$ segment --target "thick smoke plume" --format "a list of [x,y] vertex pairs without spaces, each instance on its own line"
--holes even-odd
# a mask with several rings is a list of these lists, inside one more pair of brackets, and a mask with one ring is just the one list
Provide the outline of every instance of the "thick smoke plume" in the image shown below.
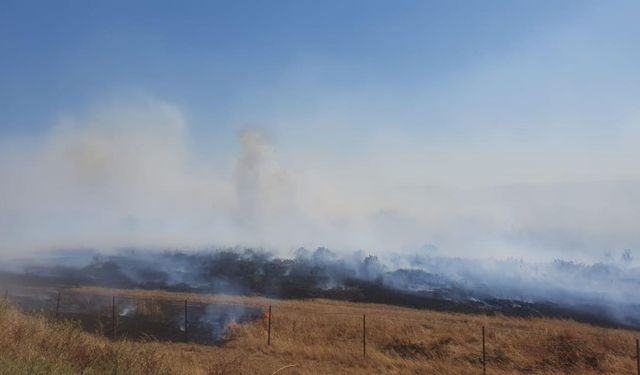
[[[602,260],[605,253],[637,248],[640,242],[635,225],[640,219],[640,184],[632,181],[612,181],[514,185],[498,187],[474,187],[437,185],[447,177],[445,168],[420,168],[394,158],[381,160],[376,149],[367,150],[364,145],[341,163],[324,165],[337,157],[311,147],[312,138],[295,147],[276,143],[258,129],[242,129],[228,139],[211,139],[203,144],[226,145],[207,149],[193,137],[184,114],[177,107],[162,101],[149,99],[99,106],[84,114],[60,119],[44,134],[0,139],[0,257],[5,258],[59,248],[98,248],[105,251],[123,247],[154,248],[199,248],[209,246],[258,246],[288,253],[300,246],[311,248],[325,246],[342,251],[366,250],[384,254],[391,252],[412,253],[428,244],[435,244],[442,255],[469,258],[522,258],[534,261],[550,261],[558,257],[592,263]],[[454,156],[439,148],[439,161]],[[371,173],[373,164],[378,164],[377,177]],[[423,182],[406,186],[408,180]],[[362,160],[354,159],[361,152]]]
[[[239,130],[224,148],[203,150],[192,136],[183,113],[171,103],[145,99],[134,104],[101,106],[83,115],[60,119],[44,136],[1,139],[0,144],[0,257],[5,265],[28,264],[31,274],[69,275],[68,281],[128,287],[163,287],[291,297],[320,296],[466,310],[514,311],[518,305],[528,313],[564,314],[543,304],[560,304],[564,309],[622,324],[638,326],[633,317],[640,278],[630,250],[621,264],[613,261],[623,249],[635,250],[640,243],[635,224],[640,220],[640,185],[633,181],[610,181],[475,187],[437,185],[438,173],[409,167],[404,162],[381,161],[380,169],[392,177],[404,172],[414,180],[424,174],[423,184],[401,185],[393,178],[372,178],[369,158],[376,150],[369,150],[358,164],[351,160],[324,169],[319,161],[332,159],[321,153],[281,147],[257,128]],[[99,249],[100,259],[86,259],[86,252],[74,253],[35,273],[33,267],[45,261],[46,251],[75,248]],[[191,252],[210,247],[268,248],[268,252]],[[290,257],[297,247],[335,249],[335,253],[322,250]],[[142,253],[107,255],[121,248],[145,249]],[[181,249],[182,253],[152,253],[160,249]],[[380,256],[367,259],[358,249]]]

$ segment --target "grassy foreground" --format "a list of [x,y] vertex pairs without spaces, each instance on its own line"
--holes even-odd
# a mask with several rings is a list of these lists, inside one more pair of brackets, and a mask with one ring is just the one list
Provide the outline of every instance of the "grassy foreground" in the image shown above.
[[[381,305],[351,303],[325,300],[283,301],[249,297],[211,296],[154,291],[116,290],[81,288],[72,292],[147,298],[245,303],[263,306],[273,305],[272,326],[272,344],[267,347],[266,320],[230,327],[229,341],[220,347],[178,343],[111,341],[103,337],[83,332],[71,322],[53,322],[43,317],[23,314],[7,303],[0,303],[0,374],[272,374],[282,368],[278,374],[481,374],[481,327],[486,326],[487,374],[636,374],[635,331],[600,328],[565,320],[515,318],[442,313]],[[362,335],[362,314],[366,314],[367,336],[367,357],[363,358]]]

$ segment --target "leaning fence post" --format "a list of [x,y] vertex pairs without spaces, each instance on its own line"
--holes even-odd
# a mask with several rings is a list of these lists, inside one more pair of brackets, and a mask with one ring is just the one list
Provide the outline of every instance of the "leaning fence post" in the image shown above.
[[486,363],[485,344],[485,328],[486,327],[482,326],[482,358],[483,370],[483,374],[487,375],[486,374]]
[[636,339],[636,368],[638,371],[638,375],[640,375],[640,340]]
[[271,342],[271,324],[272,306],[270,305],[269,304],[268,322],[268,346],[270,346]]
[[367,315],[363,314],[363,357],[366,358],[366,316]]
[[60,291],[57,292],[56,306],[55,315],[55,319],[58,319],[59,314],[60,298]]
[[116,311],[115,296],[112,296],[112,330],[113,338],[115,341],[116,337]]
[[188,309],[187,305],[188,303],[186,299],[184,301],[184,341],[187,342],[188,340]]

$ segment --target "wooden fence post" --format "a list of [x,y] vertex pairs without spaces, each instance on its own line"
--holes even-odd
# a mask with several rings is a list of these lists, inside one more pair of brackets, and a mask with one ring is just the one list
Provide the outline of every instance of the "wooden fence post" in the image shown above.
[[57,320],[59,316],[60,296],[60,291],[57,292],[56,306],[55,315],[55,319]]
[[366,358],[366,316],[367,315],[363,314],[363,357]]
[[269,304],[268,322],[268,346],[272,345],[271,344],[271,322],[272,310],[272,306],[270,305]]
[[486,362],[485,343],[485,328],[486,327],[482,326],[482,358],[483,370],[483,374],[487,375],[486,374]]
[[188,340],[188,302],[185,298],[184,303],[184,341],[187,342]]
[[7,300],[8,300],[8,289],[5,289],[4,299]]
[[112,332],[113,338],[115,341],[116,337],[116,309],[115,296],[112,296]]
[[638,371],[638,375],[640,375],[640,340],[636,339],[636,368]]

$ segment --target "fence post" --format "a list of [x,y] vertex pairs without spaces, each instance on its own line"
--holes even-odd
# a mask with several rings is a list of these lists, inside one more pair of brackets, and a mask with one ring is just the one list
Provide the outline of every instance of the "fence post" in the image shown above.
[[638,371],[638,375],[640,375],[640,340],[636,339],[636,368]]
[[272,310],[272,306],[270,305],[269,304],[268,322],[268,346],[272,345],[271,344],[271,322]]
[[486,327],[482,326],[482,358],[483,370],[483,374],[486,375],[486,362],[485,343],[485,328]]
[[363,314],[363,357],[366,358],[366,316],[367,315]]
[[5,289],[4,299],[7,300],[8,300],[8,289]]
[[115,341],[116,337],[116,311],[115,296],[112,296],[112,332],[113,338]]
[[59,315],[60,297],[60,291],[57,292],[56,306],[55,315],[55,319],[57,320]]
[[188,340],[188,309],[187,305],[188,303],[186,299],[184,301],[184,341],[187,342]]

